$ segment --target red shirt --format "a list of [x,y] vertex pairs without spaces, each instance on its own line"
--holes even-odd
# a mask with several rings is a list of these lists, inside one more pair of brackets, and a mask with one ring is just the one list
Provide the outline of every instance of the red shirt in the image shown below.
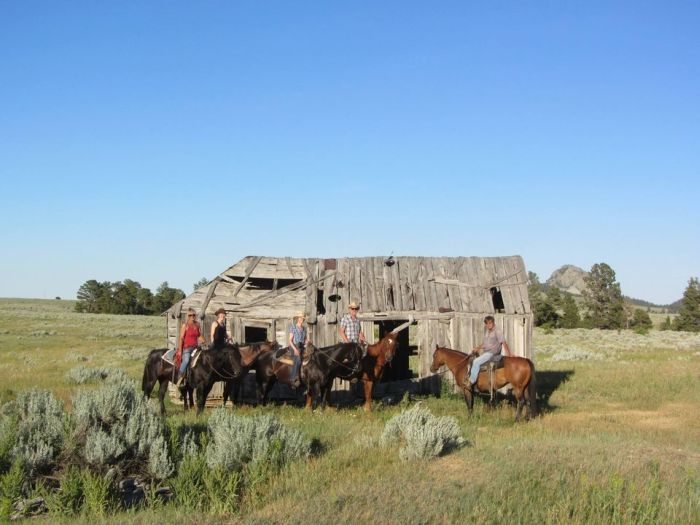
[[197,346],[200,332],[199,324],[195,322],[191,325],[187,324],[186,327],[184,336],[183,349]]

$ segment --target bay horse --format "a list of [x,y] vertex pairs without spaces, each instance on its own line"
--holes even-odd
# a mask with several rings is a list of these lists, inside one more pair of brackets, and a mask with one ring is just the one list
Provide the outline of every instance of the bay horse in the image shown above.
[[[292,365],[287,364],[276,359],[277,350],[263,350],[250,368],[255,371],[258,394],[263,406],[267,405],[268,396],[275,383],[279,382],[294,388],[291,376],[292,370]],[[308,357],[314,350],[310,343],[304,354]]]
[[197,415],[202,413],[208,396],[215,382],[222,381],[226,383],[224,390],[224,405],[233,392],[232,401],[235,403],[241,382],[261,352],[265,349],[270,349],[276,347],[277,343],[262,342],[243,346],[236,344],[227,344],[222,347],[203,351],[196,364],[189,369],[187,380],[197,394]]
[[362,347],[356,343],[341,343],[328,347],[318,349],[312,354],[308,364],[302,368],[302,377],[307,387],[306,409],[311,409],[315,399],[321,398],[323,409],[327,404],[333,381],[336,377],[347,380],[362,379],[364,390],[364,402],[363,407],[365,411],[371,411],[372,396],[374,383],[380,380],[385,366],[393,359],[398,338],[394,332],[390,332],[378,342],[367,346],[367,352],[362,356]]
[[[528,358],[513,356],[503,356],[503,367],[493,371],[493,390],[498,389],[508,384],[512,386],[517,402],[515,421],[519,420],[523,407],[527,400],[528,408],[525,419],[537,415],[534,364]],[[446,365],[453,374],[455,383],[462,389],[470,416],[473,410],[473,394],[469,380],[469,376],[475,353],[466,354],[462,352],[436,345],[430,370],[435,374],[441,366]],[[490,372],[481,370],[475,386],[478,392],[487,393],[491,391]]]
[[[162,359],[163,355],[169,350],[166,348],[152,350],[148,355],[144,369],[142,381],[142,390],[146,398],[150,398],[156,383],[159,383],[159,388],[158,397],[160,405],[161,414],[165,415],[166,411],[165,409],[164,398],[167,392],[168,383],[173,381],[174,365]],[[186,383],[179,389],[184,401],[184,407],[186,411],[194,406],[192,389]]]

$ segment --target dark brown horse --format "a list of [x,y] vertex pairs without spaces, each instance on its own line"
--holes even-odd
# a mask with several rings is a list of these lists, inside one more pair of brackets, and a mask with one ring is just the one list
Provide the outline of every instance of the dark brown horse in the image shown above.
[[[503,367],[493,371],[493,389],[498,389],[508,384],[512,386],[517,402],[515,420],[518,421],[526,401],[528,405],[526,420],[537,414],[535,384],[535,371],[533,363],[525,357],[503,356]],[[473,409],[473,393],[469,383],[469,376],[475,355],[437,346],[430,369],[435,374],[441,366],[446,365],[452,373],[456,383],[463,391],[470,415]],[[491,392],[491,386],[490,372],[481,370],[478,376],[476,386],[477,392],[486,393]]]
[[[260,353],[259,357],[255,361],[251,368],[255,372],[259,398],[264,407],[267,403],[268,396],[273,386],[278,382],[293,387],[295,386],[291,377],[293,365],[286,363],[287,359],[282,360],[278,359],[279,355],[284,355],[287,348],[280,350],[266,350]],[[307,356],[313,352],[313,347],[310,343],[305,353]]]
[[[162,415],[165,415],[165,409],[164,398],[167,392],[168,383],[173,380],[174,365],[162,359],[168,349],[165,348],[161,349],[155,349],[150,352],[145,364],[142,382],[142,389],[145,397],[149,398],[157,382],[159,386],[158,396]],[[193,390],[186,383],[179,389],[184,401],[185,410],[194,407],[193,396]]]

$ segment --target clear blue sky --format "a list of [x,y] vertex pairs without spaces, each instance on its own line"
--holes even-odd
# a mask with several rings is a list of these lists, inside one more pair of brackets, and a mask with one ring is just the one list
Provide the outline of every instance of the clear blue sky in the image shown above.
[[681,297],[690,276],[700,276],[700,4],[696,2],[164,2],[0,0],[0,244],[0,297],[73,297],[83,281],[133,279],[154,290],[164,280],[188,293],[200,277],[210,278],[247,254],[330,257],[373,255],[523,255],[527,267],[542,279],[567,262],[588,269],[597,261],[611,264],[625,294],[664,304]]

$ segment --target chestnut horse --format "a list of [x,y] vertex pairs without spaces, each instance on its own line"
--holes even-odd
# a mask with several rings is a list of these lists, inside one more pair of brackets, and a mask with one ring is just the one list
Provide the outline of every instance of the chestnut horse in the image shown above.
[[[503,367],[493,371],[493,389],[498,389],[508,384],[512,386],[517,402],[515,421],[519,420],[524,404],[528,402],[528,409],[525,420],[537,414],[535,384],[535,372],[533,363],[528,358],[512,356],[503,356]],[[469,375],[475,354],[469,354],[436,345],[430,370],[435,374],[441,366],[446,365],[453,374],[456,384],[462,388],[470,415],[473,409],[473,393],[469,383]],[[477,392],[489,393],[491,389],[490,372],[481,370],[479,374],[476,385]]]

